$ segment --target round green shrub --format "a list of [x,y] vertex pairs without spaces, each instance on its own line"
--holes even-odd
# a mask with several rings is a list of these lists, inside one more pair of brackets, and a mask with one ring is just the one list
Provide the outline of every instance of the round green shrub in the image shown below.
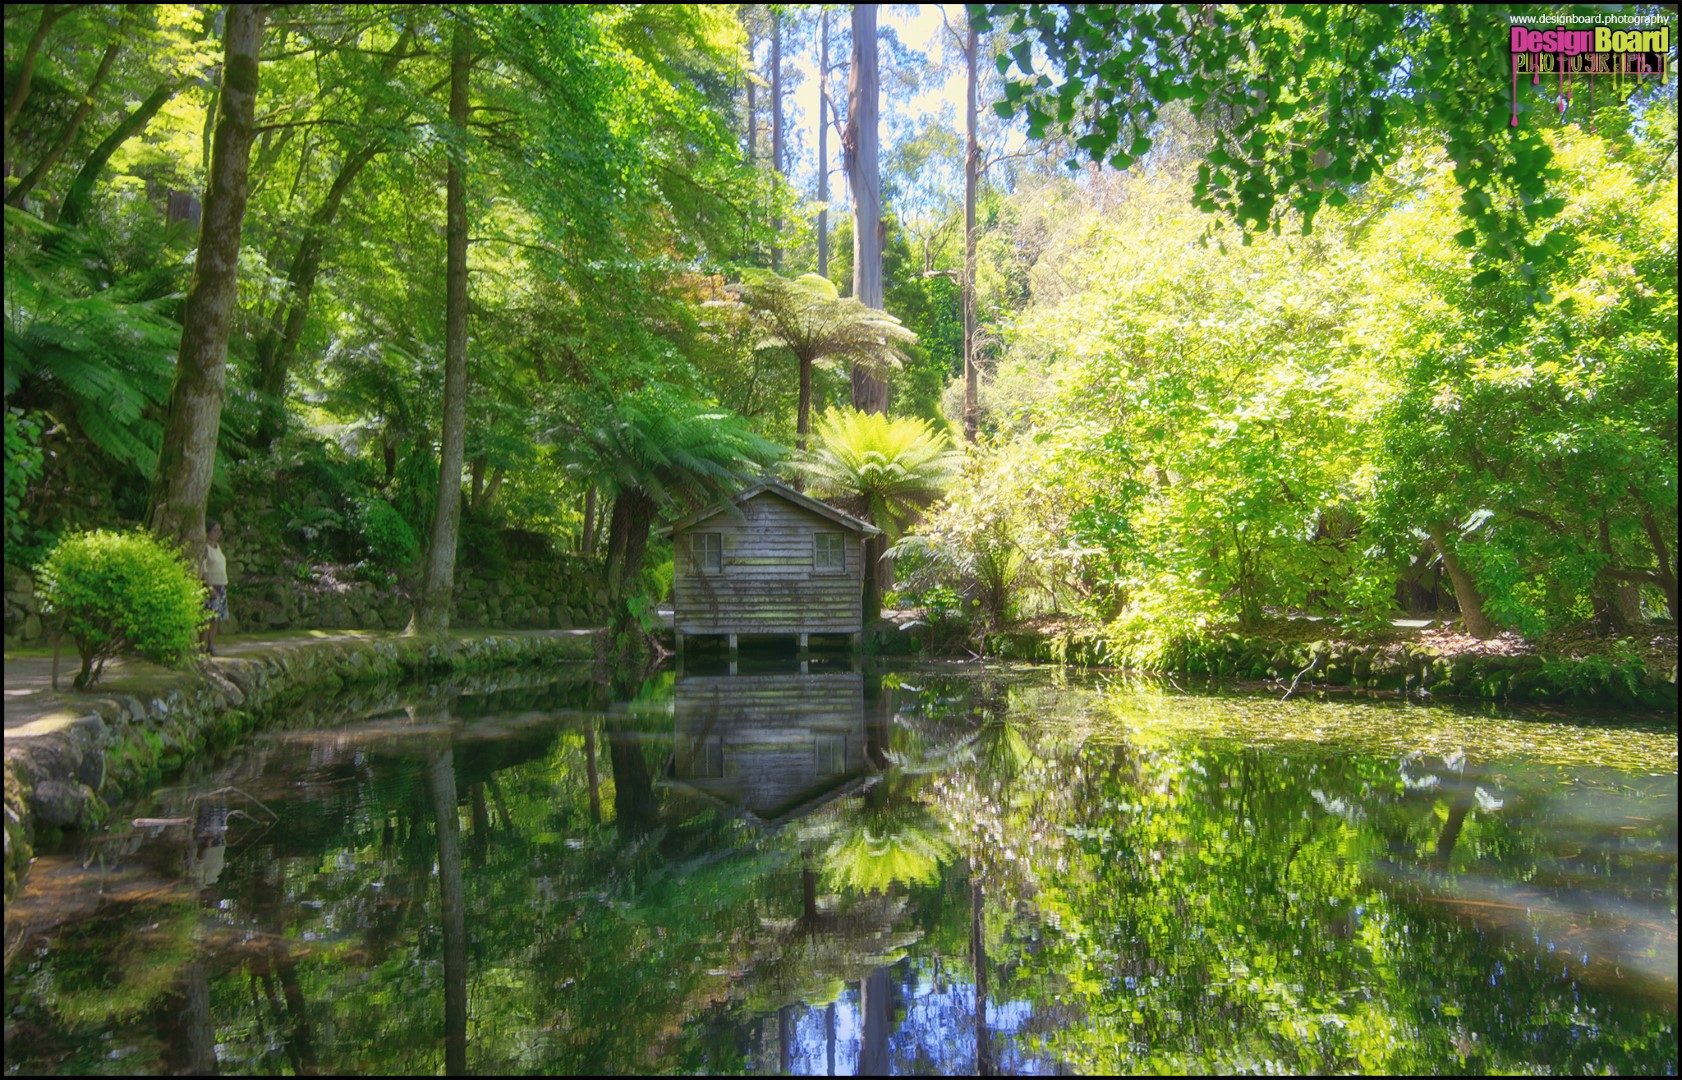
[[400,513],[382,499],[370,498],[358,505],[356,518],[360,535],[374,562],[386,566],[403,566],[413,561],[419,550],[419,539]]
[[59,541],[36,571],[35,579],[44,612],[62,615],[64,631],[73,638],[83,663],[74,685],[83,689],[97,680],[108,657],[130,652],[162,664],[177,665],[196,655],[200,631],[207,616],[204,587],[178,550],[146,532],[99,530],[68,535]]

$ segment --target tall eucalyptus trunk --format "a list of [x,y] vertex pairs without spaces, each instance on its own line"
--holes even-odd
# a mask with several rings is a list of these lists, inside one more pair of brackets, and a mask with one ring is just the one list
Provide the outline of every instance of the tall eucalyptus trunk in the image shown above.
[[153,533],[183,544],[191,566],[203,556],[205,511],[213,472],[225,386],[227,349],[235,300],[241,228],[249,194],[249,155],[255,132],[254,111],[258,82],[263,10],[259,5],[231,5],[227,11],[223,87],[217,112],[214,143],[195,266],[183,306],[182,335],[160,453],[152,484],[148,521]]
[[893,981],[888,967],[875,967],[859,984],[859,1006],[861,1034],[857,1071],[860,1076],[890,1076],[892,1062],[890,1040],[893,1028]]
[[747,34],[747,50],[749,71],[746,88],[747,122],[747,157],[750,167],[757,165],[757,118],[756,85],[753,72],[757,39],[750,29]]
[[976,302],[975,287],[977,239],[976,210],[980,152],[977,130],[978,79],[977,74],[978,34],[972,21],[968,31],[966,52],[967,72],[965,203],[965,256],[961,299],[963,311],[964,429],[966,440],[973,443],[978,439],[979,408],[976,330]]
[[[770,56],[771,74],[770,85],[772,113],[772,167],[780,177],[785,176],[782,85],[781,74],[782,14],[773,8],[770,13],[771,23],[771,41]],[[773,217],[774,240],[770,255],[772,269],[780,271],[782,262],[781,232],[783,223],[779,210]]]
[[828,134],[829,124],[828,73],[829,63],[828,40],[828,8],[820,11],[819,117],[818,126],[817,180],[818,184],[817,196],[820,207],[817,232],[817,273],[823,277],[828,278],[829,249],[828,218],[829,183]]
[[447,747],[434,758],[429,768],[429,783],[437,845],[444,969],[445,1039],[446,1075],[466,1075],[467,1011],[467,937],[465,927],[465,896],[456,785],[452,749]]
[[[868,308],[881,309],[883,305],[882,257],[885,238],[881,210],[878,122],[879,86],[877,35],[877,5],[861,4],[852,7],[852,61],[850,74],[847,128],[842,142],[854,207],[854,262],[853,295]],[[888,385],[855,364],[851,374],[853,407],[866,412],[886,413],[888,401]]]
[[983,887],[972,865],[970,878],[971,922],[970,944],[974,977],[973,986],[973,1033],[976,1051],[976,1076],[995,1076],[991,1037],[986,1022],[986,1008],[988,997],[988,960],[986,952],[984,909],[985,896]]
[[464,459],[467,325],[467,258],[468,228],[462,163],[469,111],[468,79],[471,60],[466,20],[458,13],[453,34],[449,115],[453,139],[447,172],[446,333],[444,403],[439,491],[432,527],[425,582],[409,629],[420,633],[443,633],[449,629],[461,503],[461,477]]

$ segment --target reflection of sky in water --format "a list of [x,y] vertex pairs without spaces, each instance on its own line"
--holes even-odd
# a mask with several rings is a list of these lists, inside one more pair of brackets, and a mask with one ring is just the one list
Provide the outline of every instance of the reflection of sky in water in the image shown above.
[[[923,971],[914,971],[915,985],[896,984],[894,994],[896,1014],[901,1016],[888,1040],[894,1074],[974,1074],[976,1062],[973,1019],[974,989],[971,983],[946,983],[940,987]],[[856,985],[846,990],[834,1004],[834,1072],[829,1069],[828,1007],[796,1007],[790,1073],[796,1075],[857,1075],[862,1045],[862,1022],[859,1010],[859,995]],[[1012,1001],[999,1004],[987,1002],[986,1025],[992,1041],[994,1070],[1000,1075],[1050,1075],[1056,1072],[1055,1063],[1023,1054],[1014,1040],[1034,1013],[1031,1002]],[[897,977],[907,965],[903,963],[893,968]]]

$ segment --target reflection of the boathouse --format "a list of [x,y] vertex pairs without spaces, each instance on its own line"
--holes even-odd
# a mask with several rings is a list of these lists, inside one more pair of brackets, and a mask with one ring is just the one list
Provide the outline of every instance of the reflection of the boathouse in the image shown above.
[[678,676],[674,696],[675,732],[668,779],[741,812],[751,822],[774,826],[789,822],[838,797],[869,785],[880,760],[866,725],[864,676],[856,671],[807,674]]

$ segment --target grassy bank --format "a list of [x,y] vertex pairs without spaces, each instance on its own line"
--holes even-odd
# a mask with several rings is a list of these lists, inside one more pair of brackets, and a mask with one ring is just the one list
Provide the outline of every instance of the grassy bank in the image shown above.
[[1483,641],[1444,627],[1393,627],[1358,635],[1319,622],[1284,620],[1255,629],[1097,626],[1066,622],[1019,627],[986,636],[989,656],[1177,674],[1272,680],[1286,686],[1340,685],[1442,696],[1521,701],[1546,701],[1675,710],[1677,703],[1677,644],[1673,627],[1650,627],[1642,637],[1600,638],[1578,632],[1531,641],[1509,633]]

